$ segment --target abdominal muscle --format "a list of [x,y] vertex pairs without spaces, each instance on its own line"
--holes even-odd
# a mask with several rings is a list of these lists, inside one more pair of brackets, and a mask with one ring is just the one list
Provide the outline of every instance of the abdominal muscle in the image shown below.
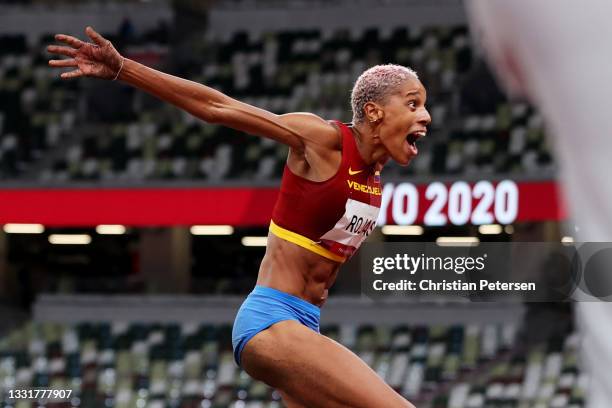
[[256,284],[273,288],[298,297],[320,307],[327,300],[328,290],[334,282],[341,264],[323,257],[297,245],[279,238],[269,232],[266,253],[261,263]]

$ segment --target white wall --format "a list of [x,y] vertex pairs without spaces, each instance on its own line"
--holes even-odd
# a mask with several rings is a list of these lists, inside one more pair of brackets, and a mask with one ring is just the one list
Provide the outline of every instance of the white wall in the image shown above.
[[[81,321],[108,321],[129,322],[133,321],[154,322],[198,322],[216,324],[231,324],[240,305],[246,296],[196,296],[96,295],[40,295],[33,307],[33,317],[35,321],[74,323]],[[331,296],[322,309],[322,324],[352,323],[357,324],[415,324],[438,325],[481,323],[513,323],[518,325],[523,318],[524,306],[518,303],[455,303],[441,304],[421,303],[409,300],[401,301],[375,302],[364,298],[343,296]]]

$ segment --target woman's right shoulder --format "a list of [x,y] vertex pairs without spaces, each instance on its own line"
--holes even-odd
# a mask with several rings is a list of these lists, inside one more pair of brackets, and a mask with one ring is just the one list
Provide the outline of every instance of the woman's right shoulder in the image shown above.
[[339,125],[333,121],[328,121],[315,114],[304,112],[298,112],[281,115],[282,120],[289,126],[297,131],[300,135],[306,147],[320,147],[329,148],[334,150],[341,149],[342,143],[342,137]]

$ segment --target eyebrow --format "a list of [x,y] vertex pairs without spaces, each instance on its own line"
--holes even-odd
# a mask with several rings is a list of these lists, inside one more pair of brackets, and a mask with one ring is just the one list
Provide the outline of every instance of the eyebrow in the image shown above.
[[[405,97],[416,96],[421,97],[421,95],[419,91],[417,90],[412,90],[405,94]],[[427,96],[426,91],[424,97],[426,101]]]

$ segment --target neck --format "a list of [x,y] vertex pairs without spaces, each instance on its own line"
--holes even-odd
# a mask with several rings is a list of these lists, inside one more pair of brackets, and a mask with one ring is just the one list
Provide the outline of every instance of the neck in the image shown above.
[[359,154],[366,164],[371,165],[378,163],[382,166],[388,161],[388,155],[377,134],[377,126],[363,123],[353,124],[354,135],[356,142],[356,144]]

